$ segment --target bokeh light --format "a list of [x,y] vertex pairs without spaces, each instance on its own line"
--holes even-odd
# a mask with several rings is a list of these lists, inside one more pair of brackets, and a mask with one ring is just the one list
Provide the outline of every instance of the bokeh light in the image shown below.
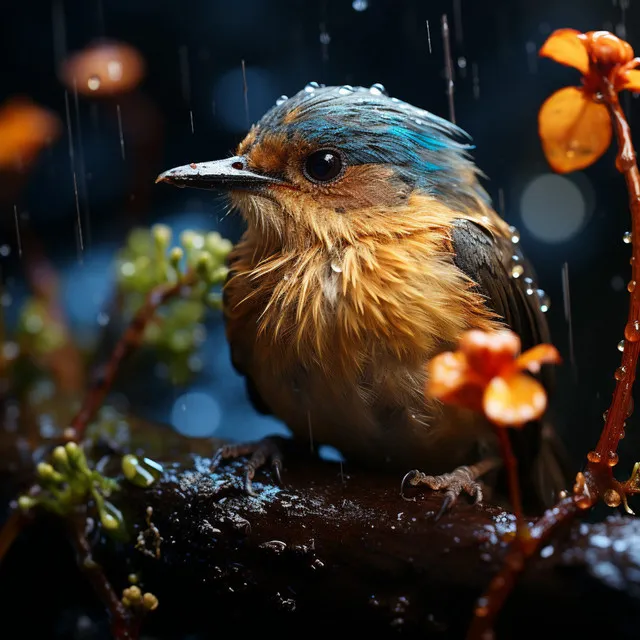
[[212,436],[220,425],[222,414],[218,400],[209,391],[199,390],[192,390],[179,396],[174,403],[171,412],[171,423],[180,434],[190,437],[205,437]]
[[144,60],[137,50],[127,44],[114,42],[107,42],[94,44],[74,54],[63,63],[60,73],[63,81],[67,88],[88,96],[109,96],[129,92],[137,86],[143,77],[145,69]]
[[533,236],[547,243],[559,243],[567,241],[577,235],[584,226],[592,212],[592,206],[588,192],[588,182],[582,190],[575,181],[563,176],[549,173],[544,173],[531,180],[524,190],[521,197],[521,216],[524,225]]

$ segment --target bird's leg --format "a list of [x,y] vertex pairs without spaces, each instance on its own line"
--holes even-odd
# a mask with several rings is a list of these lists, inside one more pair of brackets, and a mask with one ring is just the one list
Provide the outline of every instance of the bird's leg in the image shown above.
[[266,438],[262,440],[246,443],[224,445],[218,449],[214,455],[211,466],[213,472],[223,461],[248,456],[250,457],[245,466],[245,480],[244,484],[245,490],[249,495],[255,495],[252,484],[256,471],[262,467],[270,460],[277,482],[281,485],[282,454],[275,438]]
[[452,472],[436,476],[427,475],[417,470],[413,470],[407,473],[403,479],[401,486],[401,496],[406,499],[403,492],[407,485],[413,486],[426,485],[431,489],[436,491],[445,490],[443,503],[435,519],[437,520],[454,505],[462,491],[475,498],[476,503],[481,502],[483,498],[482,487],[478,479],[487,473],[499,467],[502,463],[499,458],[487,458],[474,465],[458,467]]

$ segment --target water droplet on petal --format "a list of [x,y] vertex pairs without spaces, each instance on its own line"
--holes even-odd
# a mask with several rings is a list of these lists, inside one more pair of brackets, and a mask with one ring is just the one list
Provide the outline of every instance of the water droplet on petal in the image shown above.
[[632,241],[632,233],[628,231],[624,233],[623,238],[623,242],[627,244],[630,244]]
[[624,350],[625,340],[623,339],[618,343],[617,348],[620,352],[623,352]]
[[511,239],[512,243],[517,244],[520,240],[520,233],[518,229],[514,226],[509,226],[509,232],[511,236]]
[[629,292],[631,293],[635,290],[636,286],[636,281],[634,280],[630,280],[627,286],[628,293]]
[[537,293],[540,303],[540,309],[544,314],[549,310],[550,306],[550,298],[543,289],[537,289]]
[[618,381],[622,380],[625,376],[627,372],[627,371],[626,367],[622,366],[621,366],[616,369],[616,370],[614,374],[614,378]]
[[613,452],[609,452],[607,460],[607,464],[611,467],[613,467],[617,465],[619,458],[617,453]]
[[339,88],[338,93],[341,95],[347,95],[356,91],[355,90],[351,85],[344,85]]
[[375,83],[370,87],[369,91],[371,94],[378,95],[383,95],[387,96],[388,94],[387,90],[386,89],[383,85],[379,83]]
[[304,87],[304,91],[307,93],[314,93],[316,89],[318,89],[320,86],[317,82],[313,81],[311,82],[310,82]]
[[276,101],[276,105],[279,106],[288,100],[288,96],[285,95],[281,95]]
[[99,76],[97,75],[93,75],[88,78],[87,83],[88,88],[92,91],[96,91],[100,88],[101,84],[101,80]]

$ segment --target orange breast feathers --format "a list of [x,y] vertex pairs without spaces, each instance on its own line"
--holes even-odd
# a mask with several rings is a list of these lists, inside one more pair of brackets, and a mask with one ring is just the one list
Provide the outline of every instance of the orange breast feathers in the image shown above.
[[[488,309],[482,296],[474,290],[474,283],[454,265],[450,233],[454,219],[466,218],[496,234],[508,234],[506,224],[491,210],[479,204],[478,210],[464,214],[450,209],[431,197],[415,194],[409,197],[403,211],[372,210],[358,217],[361,223],[356,242],[346,242],[339,237],[296,232],[291,238],[262,233],[255,216],[248,217],[249,228],[230,256],[232,274],[225,288],[225,307],[228,340],[245,354],[237,354],[243,359],[257,357],[275,370],[294,361],[305,366],[320,367],[328,373],[353,378],[372,360],[398,360],[410,367],[419,366],[443,348],[455,342],[464,330],[473,327],[489,330],[500,325],[500,319]],[[240,206],[259,206],[253,199],[251,203],[237,202]],[[294,239],[298,236],[306,238],[298,244]]]

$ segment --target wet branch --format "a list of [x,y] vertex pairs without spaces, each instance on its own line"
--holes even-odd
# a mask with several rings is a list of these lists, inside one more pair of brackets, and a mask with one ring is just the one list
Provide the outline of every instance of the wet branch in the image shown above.
[[107,394],[111,388],[122,363],[142,342],[146,328],[160,307],[170,299],[179,296],[185,288],[192,286],[196,281],[197,275],[195,271],[189,271],[174,283],[162,283],[149,292],[143,304],[137,312],[117,344],[109,360],[99,373],[96,380],[86,394],[81,408],[71,422],[71,438],[77,440],[81,439],[88,425],[102,404]]

